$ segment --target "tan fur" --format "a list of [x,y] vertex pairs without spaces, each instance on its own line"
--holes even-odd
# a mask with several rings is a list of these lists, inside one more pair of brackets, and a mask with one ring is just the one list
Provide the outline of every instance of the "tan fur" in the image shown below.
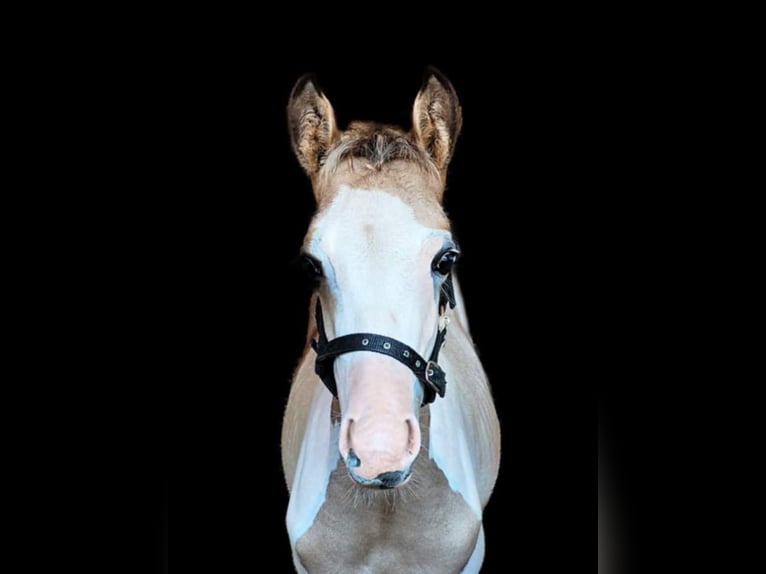
[[[296,553],[302,565],[310,572],[460,572],[471,556],[482,524],[460,494],[451,489],[444,474],[428,456],[430,407],[423,407],[420,416],[422,449],[414,464],[411,482],[394,491],[372,491],[352,482],[341,459],[331,477],[325,500],[311,527],[296,542]],[[394,126],[355,122],[344,131],[338,131],[330,104],[312,83],[297,82],[288,111],[294,151],[312,181],[319,215],[329,205],[342,184],[352,188],[373,188],[391,193],[413,208],[417,220],[431,228],[450,229],[449,221],[441,206],[447,168],[463,118],[453,88],[442,76],[431,76],[418,94],[413,109],[413,130],[408,133]],[[464,308],[453,313],[447,343],[439,360],[449,377],[448,393],[461,405],[482,509],[488,502],[500,468],[500,428],[488,383],[470,336]],[[288,490],[292,487],[310,405],[317,387],[323,385],[313,371],[315,354],[307,345],[294,376],[283,423],[282,458]],[[316,325],[310,311],[308,341],[316,336]],[[459,304],[463,305],[459,286],[455,280]],[[307,234],[307,241],[313,234],[313,223]],[[328,420],[339,415],[327,412]]]
[[415,459],[413,483],[393,491],[364,491],[352,485],[342,461],[331,476],[327,499],[313,525],[297,543],[297,552],[307,570],[313,574],[337,572],[340,564],[343,572],[359,572],[368,571],[397,574],[404,572],[443,574],[460,572],[470,556],[477,539],[480,523],[459,495],[450,489],[443,474],[425,454]]
[[444,174],[453,153],[457,137],[462,127],[462,111],[453,88],[449,82],[441,81],[435,76],[431,76],[416,98],[413,108],[413,132],[432,158],[438,169]]
[[295,85],[290,98],[288,108],[288,126],[291,136],[291,141],[295,155],[306,172],[310,175],[316,174],[322,167],[325,155],[338,139],[338,133],[333,108],[329,101],[321,92],[313,80],[305,79]]

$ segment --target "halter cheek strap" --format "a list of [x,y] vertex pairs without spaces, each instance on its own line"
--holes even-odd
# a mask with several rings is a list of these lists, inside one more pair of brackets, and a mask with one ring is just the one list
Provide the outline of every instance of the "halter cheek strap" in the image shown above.
[[444,397],[446,389],[446,375],[438,364],[439,353],[445,341],[447,324],[446,307],[454,308],[456,304],[451,274],[445,278],[441,288],[439,307],[440,317],[436,339],[429,360],[425,359],[411,347],[393,338],[373,333],[355,333],[328,340],[326,334],[320,299],[316,300],[315,313],[319,339],[311,341],[312,348],[316,351],[315,371],[333,395],[337,397],[337,388],[333,367],[335,358],[342,354],[358,351],[370,351],[386,355],[397,360],[409,368],[424,387],[423,405],[433,402],[437,395]]

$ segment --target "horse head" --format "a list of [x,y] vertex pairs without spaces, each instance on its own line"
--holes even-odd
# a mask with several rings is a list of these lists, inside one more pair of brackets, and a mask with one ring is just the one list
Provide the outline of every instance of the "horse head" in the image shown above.
[[435,359],[443,341],[449,306],[455,304],[451,292],[451,271],[459,252],[442,205],[447,170],[461,126],[461,109],[453,86],[442,74],[430,68],[413,103],[411,129],[356,120],[343,129],[338,126],[333,107],[313,76],[303,76],[294,86],[288,103],[288,126],[295,155],[311,181],[317,208],[303,243],[302,255],[305,268],[318,281],[315,296],[315,348],[318,354],[317,373],[337,398],[340,411],[339,451],[352,479],[362,486],[391,489],[406,484],[421,446],[420,407],[444,392],[445,379]]

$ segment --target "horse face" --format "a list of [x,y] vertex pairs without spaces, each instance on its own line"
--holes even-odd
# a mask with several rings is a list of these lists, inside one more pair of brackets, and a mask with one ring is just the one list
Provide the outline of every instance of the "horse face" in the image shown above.
[[[445,276],[440,272],[437,260],[448,250],[456,249],[447,229],[429,227],[417,219],[414,209],[394,194],[381,190],[341,186],[332,201],[317,217],[303,251],[315,260],[323,275],[319,295],[322,301],[328,338],[333,338],[353,333],[375,333],[393,338],[413,348],[425,357],[430,356],[436,338],[439,309],[439,292]],[[339,450],[352,478],[362,485],[385,488],[400,486],[408,480],[412,463],[419,452],[421,441],[418,416],[423,395],[421,383],[407,367],[393,358],[371,352],[359,351],[341,355],[333,362],[341,414]]]
[[[312,76],[304,76],[294,86],[288,104],[288,124],[294,153],[310,178],[319,209],[303,248],[322,270],[323,279],[320,293],[328,338],[367,332],[391,337],[415,349],[422,356],[429,357],[437,334],[439,294],[444,275],[437,272],[432,261],[447,249],[454,248],[441,204],[447,170],[462,123],[461,109],[453,85],[437,71],[430,68],[413,104],[411,131],[369,122],[352,122],[344,131],[338,126],[332,105]],[[342,415],[339,443],[340,452],[353,479],[366,486],[393,487],[403,484],[409,477],[410,467],[421,447],[418,417],[423,391],[418,380],[408,368],[391,357],[361,350],[336,357],[333,367]]]

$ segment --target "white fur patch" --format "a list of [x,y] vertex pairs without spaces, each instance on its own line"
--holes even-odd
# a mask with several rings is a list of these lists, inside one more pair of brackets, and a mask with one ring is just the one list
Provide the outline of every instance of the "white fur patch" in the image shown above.
[[[469,445],[467,441],[466,423],[457,392],[450,392],[449,384],[444,398],[437,399],[430,407],[431,416],[429,438],[429,455],[444,473],[451,488],[462,496],[471,509],[475,512],[477,519],[481,520],[482,516],[481,500],[479,495],[471,450],[476,445]],[[449,381],[449,373],[454,372],[447,360],[442,363]]]
[[[392,337],[410,346],[426,357],[430,354],[435,337],[438,314],[438,279],[433,276],[431,266],[432,258],[447,245],[452,245],[451,234],[446,230],[429,228],[418,221],[412,208],[394,195],[377,189],[357,189],[341,186],[330,205],[317,222],[307,250],[322,263],[326,278],[326,289],[322,295],[322,305],[326,310],[325,325],[329,339],[351,333],[370,332]],[[341,409],[345,408],[347,401],[342,383],[354,353],[338,357],[335,366]]]
[[331,472],[335,469],[339,457],[338,450],[338,425],[331,425],[330,412],[332,396],[323,385],[317,384],[297,464],[287,511],[286,522],[291,545],[294,550],[297,541],[311,526],[324,501]]
[[[433,300],[433,280],[430,273],[431,258],[452,238],[448,231],[429,228],[418,222],[412,208],[390,193],[373,189],[356,189],[341,186],[332,203],[317,223],[308,250],[323,263],[329,286],[336,304],[333,327],[339,331],[336,335],[388,327],[393,331],[385,334],[404,337],[403,341],[416,348],[420,342],[412,334],[422,329],[425,309],[418,309],[416,303],[424,304],[421,289],[427,289],[431,297],[425,301],[429,311],[435,312],[437,306]],[[396,321],[391,321],[391,313],[396,314]],[[434,325],[429,324],[427,331],[433,330]]]
[[475,574],[479,573],[483,562],[485,551],[485,538],[483,524],[480,529],[476,545],[472,554],[468,562],[460,574]]

